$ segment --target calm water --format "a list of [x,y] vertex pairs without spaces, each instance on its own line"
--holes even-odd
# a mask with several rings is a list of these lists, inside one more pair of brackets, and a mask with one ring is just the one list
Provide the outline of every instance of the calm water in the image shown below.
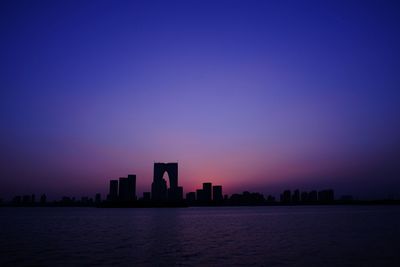
[[180,265],[213,266],[248,265],[261,266],[400,266],[400,207],[392,206],[348,207],[323,206],[325,207],[241,207],[219,208],[143,209],[52,208],[0,208],[0,266],[100,266],[120,265],[127,266],[165,266]]

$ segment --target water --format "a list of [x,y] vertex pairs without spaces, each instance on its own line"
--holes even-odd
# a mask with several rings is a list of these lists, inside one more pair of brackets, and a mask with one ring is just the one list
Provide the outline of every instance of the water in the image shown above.
[[400,206],[370,206],[366,207],[348,206],[321,206],[319,207],[232,207],[161,209],[107,209],[83,208],[0,208],[0,266],[143,266],[171,266],[176,265],[205,266],[230,266],[234,265],[275,266],[400,266]]

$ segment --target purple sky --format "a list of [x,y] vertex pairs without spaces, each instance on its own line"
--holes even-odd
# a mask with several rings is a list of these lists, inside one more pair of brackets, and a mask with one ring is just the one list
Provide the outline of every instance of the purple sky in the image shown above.
[[400,32],[400,5],[395,1],[108,1],[6,1],[0,1],[0,146],[0,196],[46,192],[51,199],[66,195],[82,196],[107,191],[108,180],[132,173],[137,174],[138,193],[150,190],[153,162],[179,161],[179,181],[186,192],[199,188],[204,180],[223,185],[225,194],[250,190],[274,195],[286,188],[303,190],[334,188],[338,195],[349,194],[364,198],[400,196]]

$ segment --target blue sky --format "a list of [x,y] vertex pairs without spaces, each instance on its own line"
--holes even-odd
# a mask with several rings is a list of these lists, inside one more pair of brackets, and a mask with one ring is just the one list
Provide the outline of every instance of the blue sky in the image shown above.
[[331,187],[344,194],[349,193],[365,197],[398,195],[399,184],[400,114],[400,63],[399,4],[393,1],[33,1],[1,1],[0,6],[0,89],[1,149],[0,195],[47,192],[51,195],[106,193],[108,180],[131,173],[138,174],[138,191],[149,191],[153,161],[180,161],[180,181],[186,192],[195,189],[204,181],[223,184],[226,193],[244,190],[257,190],[263,193],[276,193],[285,188],[309,189]]

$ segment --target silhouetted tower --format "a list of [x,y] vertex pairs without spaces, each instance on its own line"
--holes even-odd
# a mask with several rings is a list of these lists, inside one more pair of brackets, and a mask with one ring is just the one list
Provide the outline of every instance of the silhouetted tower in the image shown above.
[[[168,200],[173,201],[178,201],[182,200],[183,196],[183,188],[178,186],[178,163],[154,163],[154,168],[152,188],[152,201],[164,201]],[[167,188],[167,183],[163,177],[165,172],[167,172],[169,180],[169,188]]]
[[112,201],[116,201],[118,198],[118,180],[110,180],[109,189],[109,200]]
[[128,195],[128,199],[129,201],[133,201],[136,200],[136,175],[131,174],[127,176],[128,182],[128,187],[127,191]]
[[213,201],[218,202],[219,202],[223,201],[222,186],[218,185],[212,187],[213,189]]
[[204,201],[210,202],[212,199],[212,183],[203,183],[203,187]]
[[129,183],[128,178],[124,177],[120,177],[119,180],[119,186],[118,199],[121,201],[129,201]]
[[196,200],[199,202],[204,202],[205,200],[204,193],[203,189],[197,189],[196,192]]

